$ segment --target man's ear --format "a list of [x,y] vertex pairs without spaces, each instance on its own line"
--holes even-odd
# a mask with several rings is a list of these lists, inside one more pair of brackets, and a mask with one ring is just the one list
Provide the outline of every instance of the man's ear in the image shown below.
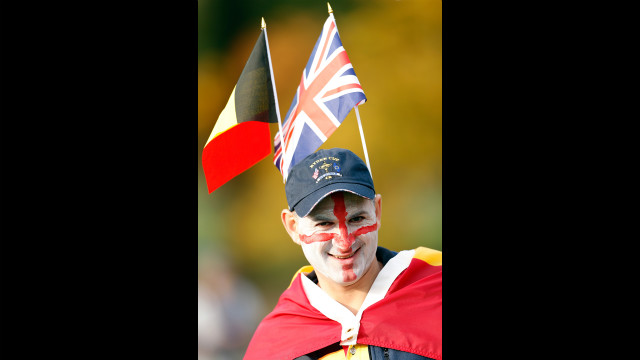
[[377,229],[380,229],[381,223],[381,196],[380,194],[376,194],[374,200],[375,212],[377,220]]
[[292,239],[294,243],[300,245],[300,241],[299,236],[297,232],[298,219],[297,215],[293,212],[287,209],[283,209],[281,213],[281,218],[285,229],[289,235]]

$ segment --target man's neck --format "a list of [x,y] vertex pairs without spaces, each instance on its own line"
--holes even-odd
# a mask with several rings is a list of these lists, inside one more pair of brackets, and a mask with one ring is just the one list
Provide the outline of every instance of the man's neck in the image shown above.
[[320,273],[316,272],[318,279],[318,286],[324,290],[328,295],[351,311],[354,315],[358,312],[383,265],[380,261],[373,261],[369,268],[358,281],[350,285],[345,286],[337,284],[325,277]]

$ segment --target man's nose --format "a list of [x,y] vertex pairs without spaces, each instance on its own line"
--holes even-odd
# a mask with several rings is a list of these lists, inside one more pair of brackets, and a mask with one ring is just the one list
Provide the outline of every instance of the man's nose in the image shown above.
[[349,234],[346,228],[341,227],[340,231],[334,236],[333,240],[333,244],[339,249],[344,252],[348,251],[351,247],[355,240],[354,234]]

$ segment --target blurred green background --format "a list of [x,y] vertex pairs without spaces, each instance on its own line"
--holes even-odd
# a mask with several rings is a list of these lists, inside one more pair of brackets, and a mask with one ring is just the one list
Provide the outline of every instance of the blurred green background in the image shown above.
[[[269,156],[247,171],[236,177],[209,195],[201,165],[201,153],[219,115],[226,104],[259,34],[261,17],[265,18],[281,118],[286,115],[300,80],[303,69],[328,16],[326,1],[304,0],[275,0],[229,1],[199,0],[198,5],[198,239],[201,271],[199,279],[207,276],[203,273],[222,264],[235,277],[253,285],[264,301],[258,312],[260,319],[272,309],[296,270],[307,263],[299,246],[293,243],[282,226],[279,213],[287,206],[282,179]],[[423,246],[442,250],[442,0],[402,0],[346,1],[332,0],[331,4],[342,41],[368,100],[359,109],[376,191],[382,195],[382,225],[379,231],[379,244],[395,251]],[[354,110],[321,148],[344,147],[365,158]],[[277,132],[277,124],[271,124],[271,137]]]

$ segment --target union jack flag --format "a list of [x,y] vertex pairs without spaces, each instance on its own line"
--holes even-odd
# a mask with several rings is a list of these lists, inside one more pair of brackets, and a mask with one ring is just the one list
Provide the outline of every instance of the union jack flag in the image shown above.
[[282,127],[282,132],[284,140],[284,158],[281,145],[280,132],[276,133],[274,140],[274,163],[283,176],[285,181],[290,170],[294,165],[319,148],[340,125],[352,108],[362,104],[367,100],[363,90],[355,74],[354,70],[340,39],[334,17],[332,13],[323,25],[322,32],[316,43],[306,66],[303,71],[301,81],[295,95]]

